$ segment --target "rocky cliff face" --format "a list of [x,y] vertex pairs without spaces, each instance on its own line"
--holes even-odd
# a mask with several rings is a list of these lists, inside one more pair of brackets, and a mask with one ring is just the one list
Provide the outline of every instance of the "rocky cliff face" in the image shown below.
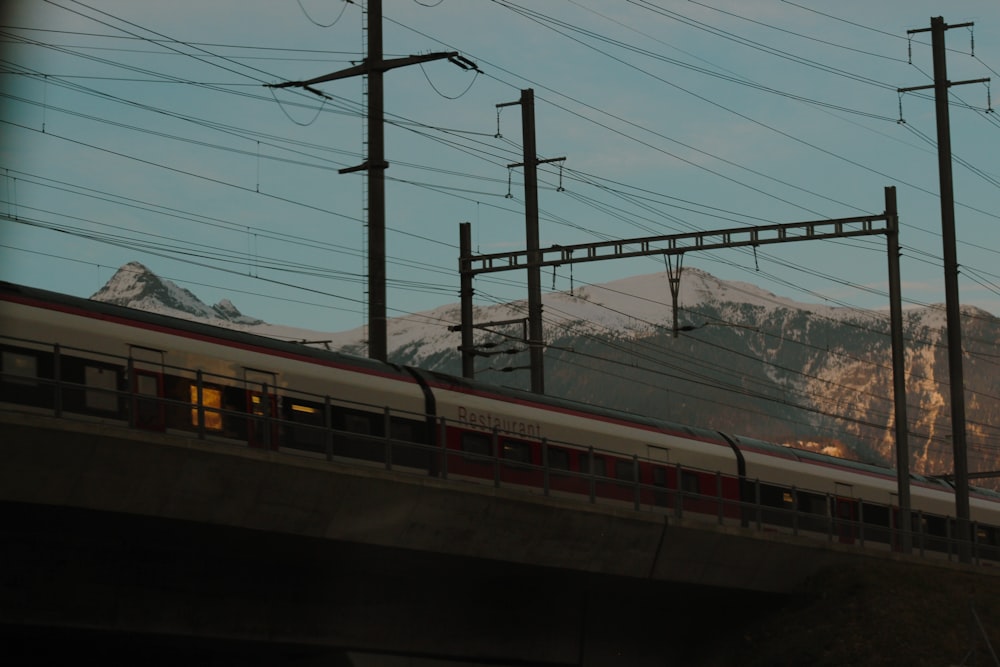
[[[675,335],[666,276],[660,273],[544,296],[546,394],[858,459],[892,464],[896,458],[889,321],[886,314],[794,302],[742,283],[725,282],[699,270],[687,269],[682,276],[678,318],[683,331]],[[911,471],[933,474],[952,470],[949,378],[943,307],[931,307],[909,310],[905,315],[907,398]],[[964,370],[970,470],[1000,469],[1000,356],[997,352],[1000,319],[971,307],[963,311]],[[273,335],[274,326],[243,315],[228,300],[211,307],[169,281],[162,281],[139,264],[128,264],[93,298]],[[426,313],[426,317],[392,321],[388,327],[392,362],[460,375],[459,336],[446,325],[460,321],[457,303]],[[475,342],[486,355],[476,357],[477,379],[528,389],[528,356],[520,324],[475,331]],[[527,314],[524,302],[475,309],[475,323],[521,319]],[[312,339],[333,339],[344,352],[365,354],[363,330],[334,334],[316,332]]]
[[[645,276],[577,293],[546,295],[545,389],[548,394],[862,460],[894,465],[896,435],[889,314],[792,302],[749,285],[724,282],[697,270],[686,270],[682,282],[679,323],[689,329],[674,336],[665,275]],[[908,310],[904,317],[908,435],[911,471],[926,474],[948,473],[953,467],[948,357],[943,305]],[[1000,320],[983,310],[963,309],[964,371],[970,470],[1000,470],[1000,357],[997,353]],[[450,350],[437,343],[438,333],[396,350],[392,360],[456,374],[462,371],[453,336]],[[477,378],[528,389],[528,354],[524,353],[477,358]],[[477,343],[495,342],[494,349],[525,348],[516,325],[492,335],[477,332]],[[492,321],[525,316],[524,303],[477,312],[476,321]]]

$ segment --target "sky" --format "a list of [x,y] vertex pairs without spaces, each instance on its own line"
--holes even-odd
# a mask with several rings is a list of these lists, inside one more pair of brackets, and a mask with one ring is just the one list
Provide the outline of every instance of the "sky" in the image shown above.
[[[480,68],[477,73],[442,59],[385,73],[388,316],[403,317],[459,300],[459,224],[469,222],[476,254],[525,249],[524,169],[519,106],[496,106],[518,100],[525,89],[534,90],[537,157],[547,161],[539,167],[540,242],[542,247],[883,213],[885,186],[897,187],[905,307],[944,302],[935,108],[931,91],[900,94],[897,89],[931,84],[933,71],[929,31],[931,16],[942,16],[953,28],[946,31],[948,76],[954,82],[1000,76],[1000,4],[990,1],[657,0],[608,2],[604,0],[387,0],[383,7],[384,57],[456,51]],[[264,1],[8,0],[1,5],[0,134],[0,280],[90,297],[126,262],[137,261],[212,303],[228,297],[243,313],[282,324],[332,333],[366,325],[366,208],[364,172],[337,173],[365,161],[366,91],[362,76],[317,84],[324,96],[266,85],[316,77],[359,64],[366,52],[364,2],[335,0]],[[1000,99],[984,82],[951,87],[950,114],[961,301],[1000,315],[1000,116],[988,108]],[[816,241],[686,254],[682,264],[805,302],[884,310],[888,307],[886,244],[881,236],[847,241]],[[543,291],[560,290],[665,270],[663,257],[569,265],[542,274]],[[519,271],[475,278],[477,305],[526,298],[525,276]],[[664,318],[671,299],[664,281]]]

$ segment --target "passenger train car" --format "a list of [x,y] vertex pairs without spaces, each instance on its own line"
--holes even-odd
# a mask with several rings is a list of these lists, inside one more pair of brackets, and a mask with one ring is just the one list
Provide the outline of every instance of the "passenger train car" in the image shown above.
[[[894,471],[752,439],[594,407],[417,369],[392,365],[241,332],[0,282],[0,408],[120,422],[139,429],[194,434],[200,438],[295,454],[417,471],[424,474],[521,487],[531,491],[575,497],[768,530],[809,532],[848,543],[863,541],[896,548],[901,520],[896,500],[897,483]],[[954,494],[946,483],[914,475],[911,479],[912,524],[921,549],[952,553]],[[979,558],[1000,561],[1000,494],[977,489],[972,494],[973,539]]]

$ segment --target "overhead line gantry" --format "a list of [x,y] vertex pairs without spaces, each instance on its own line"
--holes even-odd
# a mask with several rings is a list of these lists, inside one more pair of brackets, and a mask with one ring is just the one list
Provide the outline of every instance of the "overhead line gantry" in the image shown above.
[[[898,218],[895,186],[884,189],[885,209],[883,214],[833,219],[720,229],[579,244],[474,255],[472,251],[470,223],[460,223],[460,233],[461,325],[452,329],[460,330],[463,377],[474,378],[474,360],[477,353],[473,337],[473,280],[476,275],[523,269],[536,276],[541,267],[660,255],[666,257],[681,256],[689,252],[765,245],[812,240],[824,240],[879,235],[886,235],[887,245],[895,422],[898,499],[901,516],[910,516],[908,424],[905,395],[905,352],[903,348],[901,290],[899,263]],[[678,275],[670,274],[675,336],[679,329],[677,319]],[[543,349],[540,323],[537,333],[529,333],[527,341],[530,349]],[[540,285],[532,281],[528,288],[539,293],[529,296],[529,303],[541,303]],[[543,375],[541,362],[532,357],[532,377]],[[908,552],[911,547],[908,525],[903,532],[903,550]]]

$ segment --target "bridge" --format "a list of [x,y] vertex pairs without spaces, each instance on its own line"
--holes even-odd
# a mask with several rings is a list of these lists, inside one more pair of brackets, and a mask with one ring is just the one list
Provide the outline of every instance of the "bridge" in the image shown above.
[[182,659],[192,650],[261,665],[293,654],[306,664],[394,664],[392,656],[417,656],[433,665],[462,660],[506,664],[598,665],[682,664],[699,636],[777,602],[818,570],[863,559],[902,559],[898,553],[785,532],[768,531],[670,512],[555,497],[513,488],[386,470],[384,466],[318,459],[209,441],[188,435],[131,430],[118,423],[61,419],[41,414],[0,411],[0,528],[4,558],[0,621],[5,639],[37,657],[55,650],[53,636],[67,646],[111,647],[136,657],[144,651]]

